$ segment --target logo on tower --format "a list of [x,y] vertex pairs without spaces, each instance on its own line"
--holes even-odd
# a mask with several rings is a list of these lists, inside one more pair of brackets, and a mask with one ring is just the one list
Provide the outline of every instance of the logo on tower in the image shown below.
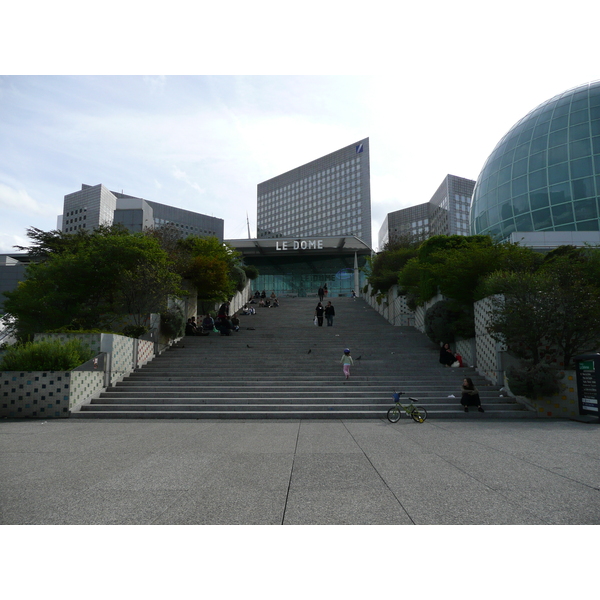
[[363,151],[363,145],[362,143],[356,146],[356,153],[362,153]]

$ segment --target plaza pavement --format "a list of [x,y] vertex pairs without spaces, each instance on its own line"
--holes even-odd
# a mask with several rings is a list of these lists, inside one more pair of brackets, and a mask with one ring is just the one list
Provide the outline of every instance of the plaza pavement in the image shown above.
[[421,425],[405,419],[394,425],[380,419],[366,420],[107,420],[45,420],[0,421],[0,524],[285,524],[463,525],[468,524],[600,524],[600,428],[595,424],[563,420],[429,420]]

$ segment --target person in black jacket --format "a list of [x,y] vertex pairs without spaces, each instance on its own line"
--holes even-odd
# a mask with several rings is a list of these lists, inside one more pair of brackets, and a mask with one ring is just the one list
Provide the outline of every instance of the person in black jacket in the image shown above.
[[456,360],[455,354],[451,351],[448,343],[445,343],[440,350],[440,355],[439,362],[445,366],[451,366]]
[[317,317],[318,325],[318,326],[322,326],[323,322],[324,308],[321,302],[319,302],[316,307],[315,312],[315,316]]
[[335,310],[330,300],[328,302],[324,310],[324,312],[327,322],[327,326],[332,326],[333,324],[333,318],[335,315]]
[[479,412],[484,412],[484,409],[482,408],[479,393],[477,389],[472,382],[471,378],[465,378],[463,381],[462,388],[461,403],[463,407],[465,412],[468,412],[468,406],[476,406]]

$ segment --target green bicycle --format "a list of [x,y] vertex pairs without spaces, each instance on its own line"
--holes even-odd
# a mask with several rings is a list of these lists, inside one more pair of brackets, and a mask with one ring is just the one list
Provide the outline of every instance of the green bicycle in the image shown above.
[[403,411],[415,421],[415,422],[422,423],[427,419],[427,412],[424,407],[413,404],[418,399],[409,397],[410,404],[404,405],[400,402],[400,397],[404,392],[394,392],[393,397],[395,405],[387,411],[387,418],[391,423],[395,423],[399,421]]

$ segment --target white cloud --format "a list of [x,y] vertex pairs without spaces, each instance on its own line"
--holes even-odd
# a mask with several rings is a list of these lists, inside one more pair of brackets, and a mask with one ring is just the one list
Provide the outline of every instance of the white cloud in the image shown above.
[[18,189],[0,183],[0,210],[9,210],[27,214],[33,216],[37,215],[42,216],[47,216],[56,215],[56,209],[52,206],[41,203],[32,198],[26,190]]

